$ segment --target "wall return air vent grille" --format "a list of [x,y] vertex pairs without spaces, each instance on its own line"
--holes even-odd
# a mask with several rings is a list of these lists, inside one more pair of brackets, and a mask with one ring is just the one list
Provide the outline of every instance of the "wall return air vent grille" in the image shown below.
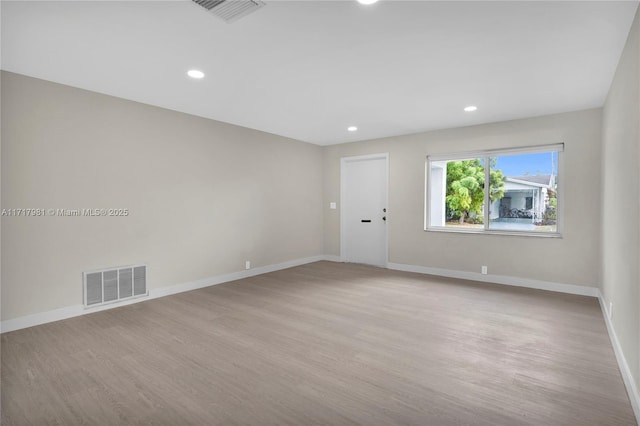
[[265,6],[264,2],[260,0],[191,0],[201,6],[216,16],[228,23],[233,22]]
[[87,272],[83,272],[84,305],[88,307],[97,306],[137,297],[148,295],[146,281],[146,265],[140,265],[138,266],[130,266]]

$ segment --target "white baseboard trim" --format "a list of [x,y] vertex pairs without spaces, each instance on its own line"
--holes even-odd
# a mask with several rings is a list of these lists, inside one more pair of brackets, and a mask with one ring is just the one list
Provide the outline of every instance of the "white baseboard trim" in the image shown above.
[[614,328],[610,318],[610,314],[606,305],[603,294],[598,289],[598,297],[608,332],[614,351],[623,380],[628,393],[632,408],[635,414],[637,423],[640,426],[640,394],[633,377]]
[[322,260],[336,262],[344,262],[344,261],[340,256],[330,255],[325,255]]
[[150,290],[150,298],[156,298],[198,289],[254,276],[315,262],[325,260],[328,256],[320,255],[311,257],[298,259],[277,264],[264,266],[203,279],[161,288]]
[[258,267],[251,269],[216,276],[179,284],[155,289],[149,289],[149,295],[116,303],[88,308],[81,304],[48,311],[7,320],[0,322],[0,332],[3,333],[88,314],[141,302],[170,295],[193,290],[276,271],[324,260],[334,261],[335,256],[328,256],[320,255],[305,258],[297,259],[276,264]]
[[455,278],[469,280],[522,287],[552,291],[585,296],[597,297],[599,291],[597,287],[592,287],[543,281],[523,278],[498,275],[483,274],[474,272],[462,271],[412,265],[393,263],[388,263],[388,269]]

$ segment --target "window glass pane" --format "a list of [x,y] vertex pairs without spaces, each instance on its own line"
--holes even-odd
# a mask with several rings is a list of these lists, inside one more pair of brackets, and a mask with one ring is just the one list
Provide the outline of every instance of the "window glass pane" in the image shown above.
[[440,227],[473,228],[484,229],[484,182],[485,178],[484,159],[464,159],[448,161],[431,161],[430,166],[431,173],[429,177],[430,191],[430,226]]
[[537,232],[557,232],[556,214],[557,210],[557,193],[558,155],[556,151],[541,153],[503,155],[490,158],[491,189],[489,215],[489,229],[496,230]]

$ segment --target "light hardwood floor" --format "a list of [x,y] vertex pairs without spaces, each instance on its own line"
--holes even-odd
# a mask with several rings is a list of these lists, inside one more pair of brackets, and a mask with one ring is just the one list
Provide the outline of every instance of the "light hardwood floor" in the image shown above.
[[119,424],[206,425],[636,425],[597,300],[593,298],[405,273],[359,265],[320,262],[2,335],[2,425],[114,425]]

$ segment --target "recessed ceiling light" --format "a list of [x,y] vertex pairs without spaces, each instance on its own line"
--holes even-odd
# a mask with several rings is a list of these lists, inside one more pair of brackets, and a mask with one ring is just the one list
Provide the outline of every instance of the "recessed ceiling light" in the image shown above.
[[477,110],[478,109],[477,106],[468,106],[464,108],[464,111],[467,112],[472,112]]
[[366,5],[370,5],[375,3],[379,0],[356,0],[361,4]]
[[187,72],[188,76],[195,79],[200,79],[204,77],[205,75],[202,71],[193,69]]
[[351,126],[346,129],[350,132],[354,132],[358,130],[359,129],[355,126]]

